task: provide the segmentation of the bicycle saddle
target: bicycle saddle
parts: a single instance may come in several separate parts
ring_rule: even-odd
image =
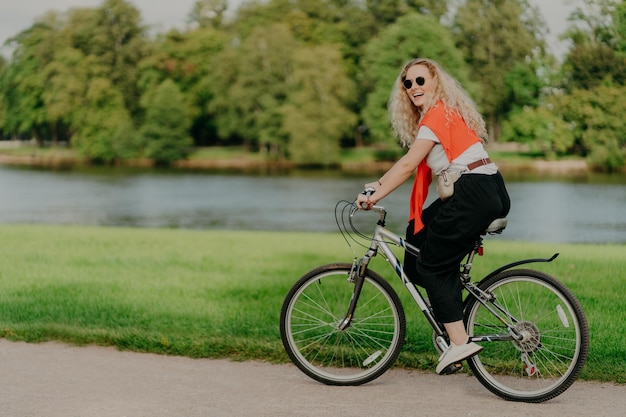
[[[501,234],[502,232],[506,227],[508,223],[508,222],[506,218],[498,218],[494,220],[487,226],[487,227],[484,234]]]

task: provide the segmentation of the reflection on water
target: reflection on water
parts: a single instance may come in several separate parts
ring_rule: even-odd
[[[282,176],[255,176],[147,171],[96,170],[59,172],[0,167],[0,223],[36,223],[208,229],[283,230],[308,231],[335,231],[334,205],[339,199],[352,200],[368,178],[317,174]],[[509,224],[501,239],[555,242],[626,242],[626,182],[600,183],[578,183],[558,181],[508,181],[512,203]],[[403,234],[408,214],[409,181],[382,202],[390,211],[388,227]],[[437,192],[432,188],[430,199]]]

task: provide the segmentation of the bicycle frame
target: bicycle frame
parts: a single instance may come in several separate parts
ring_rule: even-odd
[[[354,261],[349,279],[356,284],[345,318],[339,322],[339,329],[344,330],[349,326],[358,302],[366,271],[371,260],[381,251],[386,260],[390,264],[433,329],[436,335],[436,343],[442,351],[448,348],[445,331],[440,323],[436,320],[432,311],[421,292],[417,288],[415,284],[411,282],[406,274],[400,261],[391,249],[387,241],[419,257],[421,251],[385,227],[386,210],[380,206],[373,206],[371,210],[378,213],[380,217],[373,232],[370,245],[363,257]],[[470,336],[470,340],[474,342],[522,340],[523,336],[510,324],[520,321],[512,315],[506,309],[498,304],[493,296],[482,291],[475,284],[470,281],[470,273],[475,255],[480,253],[483,241],[482,236],[477,239],[475,246],[468,254],[460,275],[464,288],[493,314],[508,329],[508,334],[498,334]],[[538,262],[551,262],[560,254],[556,253],[550,258],[533,258],[513,262],[496,269],[485,276],[483,280],[509,269],[524,264]],[[506,318],[502,317],[502,313]]]
[[[382,207],[378,206],[373,206],[371,210],[379,214],[380,216],[372,236],[370,246],[362,258],[358,262],[355,260],[349,279],[355,283],[355,289],[346,315],[339,325],[339,329],[343,330],[349,326],[355,310],[363,283],[365,274],[371,259],[375,257],[379,251],[383,254],[386,260],[393,268],[397,276],[401,279],[414,301],[422,312],[437,335],[437,342],[443,350],[448,347],[447,343],[444,338],[445,332],[435,318],[431,310],[420,291],[416,287],[409,279],[404,270],[400,261],[393,252],[387,242],[388,241],[397,246],[419,257],[420,253],[419,249],[405,241],[405,240],[385,227],[386,210]]]

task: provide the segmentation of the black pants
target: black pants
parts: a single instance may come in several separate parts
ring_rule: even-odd
[[[507,215],[510,208],[510,200],[501,173],[492,175],[472,174],[462,175],[456,183],[454,195],[443,203],[439,198],[423,210],[422,219],[425,228],[413,235],[413,221],[407,228],[406,241],[419,248],[421,252],[419,259],[409,253],[405,253],[404,268],[412,282],[425,288],[436,318],[441,324],[463,320],[462,289],[459,277],[460,264],[465,256],[472,248],[475,241],[493,220]]]

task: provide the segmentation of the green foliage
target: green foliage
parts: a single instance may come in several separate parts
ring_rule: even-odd
[[[133,4],[126,0],[105,0],[102,5],[96,11],[96,24],[91,34],[92,38],[89,44],[89,53],[98,57],[98,63],[106,68],[112,82],[121,92],[124,98],[124,102],[130,114],[134,115],[138,107],[137,97],[139,96],[137,81],[139,76],[138,69],[138,63],[146,53],[146,46],[145,29],[141,24],[141,19],[139,11]]]
[[[211,86],[213,98],[210,109],[215,116],[218,132],[223,135],[249,138],[251,145],[260,147],[270,159],[284,159],[287,155],[299,164],[320,164],[327,165],[336,162],[339,155],[339,140],[350,132],[356,121],[356,116],[347,108],[354,95],[353,82],[347,77],[342,57],[335,46],[306,44],[296,39],[286,24],[273,24],[269,26],[258,27],[238,46],[227,48],[217,61],[214,70],[218,81]]]
[[[164,80],[152,94],[147,94],[142,102],[146,110],[146,119],[139,131],[141,142],[145,147],[145,155],[160,164],[168,165],[172,162],[186,157],[192,144],[192,140],[188,133],[190,123],[183,95],[176,84],[171,80]]]
[[[474,69],[471,75],[473,80],[479,82],[482,88],[483,95],[475,98],[487,119],[490,139],[497,139],[499,135],[500,122],[505,114],[515,106],[523,106],[528,97],[511,95],[505,77],[513,71],[520,75],[522,66],[527,68],[526,72],[535,72],[534,60],[537,55],[541,55],[545,42],[541,36],[545,31],[545,25],[536,8],[530,7],[524,0],[502,0],[498,1],[480,0],[468,0],[459,9],[454,20],[454,30],[456,37],[456,43],[463,53],[465,61]],[[519,103],[510,100],[519,98],[523,101]],[[526,86],[532,86],[532,82]]]
[[[339,142],[342,137],[350,133],[356,122],[356,115],[343,105],[354,96],[355,87],[352,81],[345,75],[340,54],[336,48],[329,46],[318,46],[295,52],[294,58],[294,70],[290,80],[290,89],[286,104],[282,110],[284,117],[283,125],[290,138],[288,146],[290,159],[297,164],[315,164],[330,165],[339,161]]]
[[[359,1],[349,0],[345,1],[329,0],[270,0],[266,2],[244,2],[238,11],[233,23],[234,30],[243,38],[248,38],[257,27],[270,26],[277,22],[285,24],[294,37],[298,40],[312,44],[333,44],[342,45],[344,55],[358,59],[360,47],[375,35],[380,27],[375,14]]]
[[[567,95],[553,97],[554,107],[557,114],[561,114],[564,120],[574,126],[573,133],[577,144],[581,149],[581,153],[587,156],[590,163],[597,168],[612,170],[622,167],[626,165],[626,121],[623,116],[626,112],[626,87],[609,84],[590,90],[578,89]]]
[[[570,91],[574,89],[592,89],[608,81],[622,85],[626,85],[626,55],[618,55],[616,51],[610,46],[602,44],[582,44],[576,46],[570,51],[564,64],[563,68],[567,75],[567,87]]]
[[[3,101],[0,97],[0,138],[2,138],[5,127],[6,122],[5,117],[4,100]],[[6,59],[2,56],[0,54],[0,87],[2,82],[3,76],[3,72],[5,71],[6,63]]]
[[[178,86],[183,94],[192,121],[191,130],[197,146],[212,145],[219,141],[216,131],[214,117],[207,110],[213,96],[212,86],[214,78],[212,71],[227,40],[227,36],[222,32],[210,27],[204,27],[185,33],[172,31],[157,39],[152,48],[153,52],[139,62],[140,77],[139,82],[139,89],[143,95],[157,88],[160,83],[167,79],[173,80]]]
[[[626,14],[626,7],[623,1],[613,0],[585,0],[573,13],[569,20],[573,22],[568,31],[568,36],[573,42],[574,46],[569,52],[563,65],[563,70],[566,80],[566,86],[570,92],[575,89],[592,89],[608,81],[622,85],[626,84],[626,27],[624,21]]]
[[[286,0],[244,1],[232,15],[225,12],[230,5],[226,0],[197,0],[189,14],[191,26],[149,38],[137,8],[128,0],[105,0],[95,8],[72,8],[65,12],[47,12],[7,43],[14,53],[9,61],[0,63],[0,137],[35,138],[40,145],[68,143],[89,159],[105,162],[138,157],[141,149],[132,128],[145,122],[147,108],[141,106],[140,97],[152,96],[165,80],[172,80],[179,89],[189,122],[184,122],[196,146],[241,145],[269,160],[293,159],[295,163],[332,165],[339,155],[339,146],[375,145],[381,159],[393,159],[397,151],[388,121],[387,104],[392,84],[403,63],[418,56],[435,59],[460,80],[486,116],[491,139],[498,139],[501,131],[507,141],[520,137],[549,156],[570,153],[587,156],[594,165],[615,169],[623,164],[623,142],[613,123],[602,123],[599,130],[582,121],[582,114],[571,115],[577,90],[591,90],[609,85],[624,85],[626,78],[626,5],[618,0],[586,0],[570,19],[575,24],[567,34],[573,45],[562,67],[544,53],[546,27],[536,9],[525,0],[396,0],[374,1],[352,0]],[[161,150],[162,164],[177,153]],[[602,111],[615,115],[617,110],[601,105]],[[559,106],[548,107],[555,94]],[[568,116],[557,113],[567,107]],[[568,127],[551,117],[562,118]]]
[[[566,154],[570,150],[574,144],[575,140],[571,125],[566,122],[547,107],[538,107],[536,108],[526,107],[512,114],[508,120],[503,123],[502,135],[500,139],[504,142],[515,142],[531,144],[533,148],[541,151],[543,155],[549,157]]]
[[[623,18],[626,12],[626,7],[622,1],[608,0],[585,0],[582,6],[577,8],[570,18],[574,25],[569,28],[567,35],[573,42],[573,47],[569,52],[562,67],[567,94],[551,96],[548,100],[554,104],[554,110],[574,127],[573,132],[575,139],[575,152],[586,157],[589,164],[599,170],[612,171],[626,166],[626,137],[623,132],[625,127],[622,115],[626,109],[626,102],[623,98],[626,81],[626,55],[623,48],[626,37]]]
[[[518,62],[513,68],[504,75],[504,79],[507,89],[509,102],[512,109],[521,108],[528,106],[537,107],[540,103],[540,96],[543,85],[542,81],[532,67]]]
[[[624,34],[623,29],[623,22],[620,22],[620,18],[625,14],[623,0],[583,0],[569,17],[569,20],[575,24],[569,27],[567,35],[573,41],[575,45],[588,44],[603,44],[612,46],[619,45],[620,39]]]
[[[122,94],[112,86],[110,80],[103,78],[96,78],[90,82],[86,92],[84,107],[78,111],[75,120],[75,126],[76,132],[72,139],[72,144],[83,157],[99,162],[109,163],[119,159],[135,157],[138,151],[133,135],[133,126],[131,118],[123,104]]]
[[[615,36],[615,42],[614,40],[615,49],[619,56],[626,57],[626,3],[622,1],[617,2],[615,10],[612,16],[613,24],[613,28]]]
[[[74,135],[79,135],[72,141],[80,144],[80,151],[90,158],[110,160],[115,153],[110,146],[103,146],[102,140],[95,146],[84,143],[96,136],[103,136],[105,131],[116,130],[107,119],[112,115],[114,120],[125,119],[125,113],[132,113],[137,106],[136,63],[143,53],[143,29],[139,25],[139,14],[136,8],[123,0],[106,0],[99,9],[71,9],[65,16],[52,12],[45,15],[31,27],[22,32],[9,42],[14,48],[13,58],[2,78],[0,85],[6,110],[6,129],[13,134],[32,135],[40,141],[66,139]],[[115,85],[116,91],[122,94],[123,101],[119,104],[120,110],[111,115],[111,99],[102,98],[108,94],[100,90],[103,80],[108,80],[109,85]],[[99,111],[92,106],[97,103],[106,103],[101,115],[91,114]],[[102,126],[103,132],[96,133]]]
[[[282,159],[285,154],[287,137],[282,128],[281,108],[287,96],[287,80],[292,70],[294,50],[299,46],[286,26],[282,24],[276,24],[268,27],[259,27],[240,45],[227,50],[218,58],[215,69],[216,81],[211,87],[215,98],[212,102],[210,109],[216,116],[216,123],[219,133],[226,136],[233,136],[246,138],[263,149],[273,159]]]
[[[14,134],[28,134],[42,142],[46,127],[46,110],[42,102],[42,97],[45,87],[45,79],[41,70],[51,61],[50,51],[54,49],[55,36],[53,30],[55,15],[48,15],[40,22],[9,40],[9,44],[16,47],[11,64],[3,71],[0,85],[3,95],[5,114],[5,127],[8,132]]]
[[[368,127],[372,143],[382,143],[388,146],[397,142],[391,133],[387,105],[393,85],[401,69],[408,60],[417,57],[426,57],[437,61],[460,81],[468,91],[477,92],[469,80],[469,72],[458,49],[455,49],[451,33],[431,16],[410,14],[402,17],[382,31],[379,37],[373,39],[367,45],[363,59],[363,79],[360,87],[368,91],[366,105],[362,112],[363,118]]]

